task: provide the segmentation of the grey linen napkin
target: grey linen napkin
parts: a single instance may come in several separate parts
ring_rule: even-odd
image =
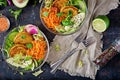
[[[95,79],[95,74],[96,76],[97,71],[99,68],[99,66],[96,66],[93,62],[93,61],[98,55],[102,53],[102,46],[103,44],[101,40],[102,36],[102,33],[98,33],[93,30],[91,24],[91,20],[92,22],[93,17],[100,15],[105,15],[109,13],[110,11],[110,10],[114,9],[118,7],[119,0],[88,0],[88,13],[84,23],[81,27],[81,29],[77,32],[71,35],[65,36],[60,36],[56,35],[53,41],[50,46],[50,54],[49,54],[47,62],[51,64],[52,64],[58,60],[60,59],[69,48],[72,41],[82,32],[84,32],[84,34],[87,34],[87,38],[92,36],[96,40],[94,44],[91,45],[86,49],[82,43],[79,44],[79,49],[83,49],[81,53],[79,51],[75,53],[64,62],[59,68],[59,69],[64,71],[68,73],[73,76],[75,76],[90,77],[91,79]],[[55,47],[56,45],[60,47],[60,50],[56,51]],[[88,33],[87,31],[88,29]]]

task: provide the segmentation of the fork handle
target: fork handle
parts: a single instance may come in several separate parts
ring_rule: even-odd
[[[54,74],[59,66],[67,59],[69,58],[67,57],[69,57],[78,50],[77,49],[76,47],[75,49],[73,49],[70,51],[69,51],[61,58],[56,62],[51,65],[52,70],[51,71],[52,74]]]
[[[51,65],[51,69],[52,68],[56,65],[57,65],[57,63],[64,59],[65,61],[65,57],[66,59],[69,54],[69,52],[70,54],[72,50],[68,50],[65,54],[65,55],[61,57],[61,58]]]

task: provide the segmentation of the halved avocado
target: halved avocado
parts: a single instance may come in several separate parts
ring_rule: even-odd
[[[12,0],[13,3],[16,7],[21,8],[25,7],[27,4],[29,0]]]

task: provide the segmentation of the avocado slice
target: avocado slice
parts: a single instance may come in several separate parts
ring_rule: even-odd
[[[86,12],[86,7],[87,9],[86,2],[83,0],[73,0],[73,5],[78,8],[79,8],[79,12]]]
[[[14,32],[10,33],[10,35],[8,37],[10,41],[13,41],[15,37],[18,33],[19,32]]]
[[[81,12],[86,12],[86,7],[87,9],[86,4],[84,1],[84,0],[83,1],[79,1],[80,9],[83,11]]]
[[[12,0],[13,3],[16,7],[21,8],[25,7],[27,4],[29,0]]]

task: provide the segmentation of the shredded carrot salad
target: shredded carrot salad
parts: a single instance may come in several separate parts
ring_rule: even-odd
[[[55,26],[61,25],[60,24],[60,22],[66,17],[63,16],[59,17],[57,16],[58,10],[59,9],[55,7],[51,7],[49,10],[45,8],[42,9],[42,14],[44,14],[44,12],[49,12],[48,16],[44,16],[42,15],[43,20],[49,29],[54,30],[52,31],[56,31]]]
[[[41,40],[36,40],[32,41],[33,47],[32,48],[27,50],[27,55],[34,57],[32,58],[38,60],[45,58],[43,57],[45,57],[46,49],[46,41],[43,40],[45,39]]]

